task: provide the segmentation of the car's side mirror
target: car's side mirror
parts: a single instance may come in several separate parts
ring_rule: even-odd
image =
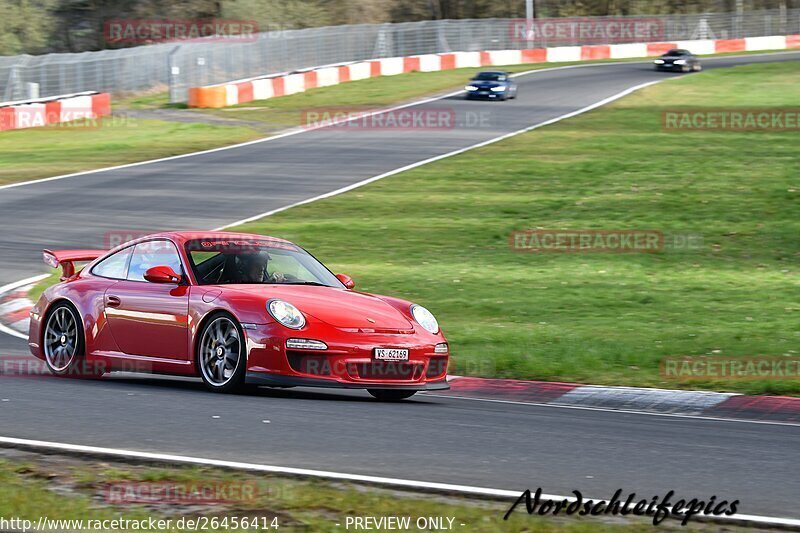
[[[355,283],[351,277],[345,274],[336,274],[337,279],[343,283],[347,289],[352,289],[355,287]]]
[[[144,277],[145,280],[152,283],[158,283],[163,284],[170,283],[179,284],[183,277],[179,274],[177,274],[170,266],[162,265],[152,267],[145,272]]]

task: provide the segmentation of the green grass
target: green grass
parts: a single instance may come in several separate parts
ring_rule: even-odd
[[[603,518],[551,517],[527,516],[522,505],[506,522],[502,518],[511,503],[481,501],[459,497],[416,494],[351,484],[224,471],[197,467],[152,467],[55,457],[34,456],[22,462],[0,459],[0,518],[17,517],[35,522],[42,516],[58,520],[147,519],[171,519],[173,527],[167,531],[182,531],[174,526],[181,517],[195,518],[200,516],[266,518],[268,523],[277,516],[280,531],[308,531],[333,532],[345,530],[345,517],[350,516],[371,516],[448,517],[454,518],[455,530],[474,532],[532,532],[649,531],[653,524],[646,519],[617,518],[612,521]],[[255,498],[227,504],[174,505],[166,504],[151,506],[109,503],[105,496],[107,483],[165,482],[186,483],[201,487],[213,487],[215,483],[247,486]],[[690,522],[689,531],[715,531],[718,527]],[[666,521],[659,526],[669,531],[686,530],[677,523]],[[212,528],[208,531],[226,531]]]
[[[800,261],[800,137],[797,133],[663,132],[660,111],[685,106],[791,106],[798,102],[800,63],[782,63],[709,71],[651,87],[601,110],[392,177],[334,198],[290,210],[237,229],[284,237],[301,243],[336,270],[351,274],[363,290],[405,297],[428,306],[438,317],[452,345],[456,374],[646,386],[701,388],[759,393],[800,394],[799,381],[727,381],[675,383],[659,376],[659,361],[666,356],[711,354],[724,356],[795,355],[800,351],[798,265]],[[510,251],[507,238],[512,230],[535,228],[651,229],[702,234],[705,244],[702,250],[659,254],[523,254]]]
[[[126,117],[124,113],[113,119],[106,119],[98,126],[85,127],[76,123],[23,130],[0,132],[0,184],[17,182],[181,154],[254,139],[263,135],[251,128],[240,126],[224,126],[199,123],[184,123],[155,120],[143,120]]]
[[[51,269],[48,277],[37,283],[33,287],[28,293],[28,298],[34,302],[38,301],[42,294],[46,288],[59,282],[61,275],[61,268],[56,269]],[[81,267],[79,265],[76,270]]]

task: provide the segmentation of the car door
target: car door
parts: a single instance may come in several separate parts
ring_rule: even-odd
[[[135,245],[130,261],[126,279],[119,281],[105,292],[105,309],[109,327],[118,346],[125,354],[172,360],[188,360],[188,316],[189,286],[185,284],[164,284],[147,282],[143,274],[151,267],[164,265],[169,266],[176,272],[183,275],[185,271],[176,246],[170,240],[152,240]]]
[[[98,310],[97,316],[94,322],[94,327],[86,334],[86,348],[88,352],[109,353],[119,352],[120,350],[110,330],[105,309],[105,299],[107,291],[120,281],[126,279],[128,266],[133,249],[133,246],[122,249],[108,256],[92,267],[91,272],[92,286],[97,290],[96,299],[90,307]]]

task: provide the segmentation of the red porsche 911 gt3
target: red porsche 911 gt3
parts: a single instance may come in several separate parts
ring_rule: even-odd
[[[421,390],[447,389],[448,344],[431,312],[405,300],[353,291],[354,281],[344,274],[335,275],[304,249],[283,239],[247,234],[220,232],[173,232],[150,235],[108,251],[82,250],[43,251],[46,264],[63,269],[62,282],[47,289],[31,312],[29,343],[32,354],[44,361],[53,374],[67,376],[99,375],[116,370],[200,376],[209,389],[227,393],[248,384],[279,387],[312,386],[365,389],[380,400],[401,400]],[[75,264],[89,261],[88,265],[76,273]]]

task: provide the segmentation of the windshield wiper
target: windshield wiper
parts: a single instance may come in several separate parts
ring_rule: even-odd
[[[330,287],[330,286],[319,282],[311,281],[298,281],[294,282],[277,282],[272,284],[279,285],[302,285],[319,286]]]

